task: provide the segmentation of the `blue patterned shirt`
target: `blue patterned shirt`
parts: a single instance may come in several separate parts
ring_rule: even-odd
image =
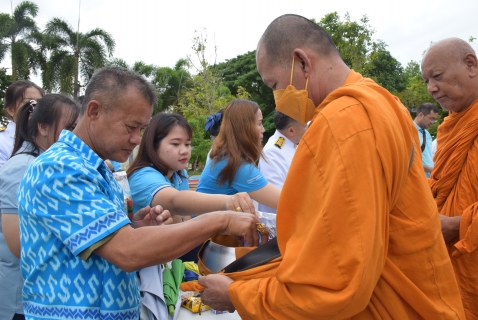
[[[18,195],[19,199],[20,235],[22,249],[21,254],[21,272],[25,280],[23,290],[24,311],[27,319],[139,319],[139,292],[134,273],[127,273],[94,253],[85,263],[78,255],[83,251],[128,224],[129,221],[124,211],[124,202],[122,190],[101,158],[80,139],[72,133],[64,130],[56,143],[36,159],[27,171],[19,187]]]

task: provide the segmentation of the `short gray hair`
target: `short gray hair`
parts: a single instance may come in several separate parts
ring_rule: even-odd
[[[99,100],[104,104],[106,108],[111,108],[121,97],[130,86],[133,86],[140,91],[144,98],[154,107],[157,103],[157,96],[155,87],[141,75],[131,70],[119,67],[106,67],[97,70],[93,75],[86,88],[85,94],[82,103],[81,114],[85,114],[84,113],[88,104],[91,100]]]

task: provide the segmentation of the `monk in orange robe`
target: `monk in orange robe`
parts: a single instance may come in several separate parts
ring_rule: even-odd
[[[265,83],[274,90],[277,109],[302,122],[312,119],[308,130],[300,142],[282,190],[277,213],[277,237],[282,259],[272,274],[253,277],[254,269],[243,272],[244,280],[237,276],[232,279],[223,275],[210,275],[198,278],[204,287],[203,302],[217,309],[237,310],[242,319],[464,319],[464,313],[452,267],[440,230],[440,219],[423,172],[418,137],[409,113],[396,97],[372,81],[349,69],[342,60],[330,36],[316,24],[300,16],[286,15],[273,20],[260,40],[256,55],[258,69]]]
[[[428,91],[443,108],[449,110],[449,115],[438,128],[438,140],[434,169],[429,180],[429,184],[441,215],[443,235],[448,247],[462,299],[467,319],[478,319],[478,249],[478,162],[478,66],[476,54],[468,43],[458,38],[450,38],[438,42],[429,48],[422,61],[422,76],[428,87]]]

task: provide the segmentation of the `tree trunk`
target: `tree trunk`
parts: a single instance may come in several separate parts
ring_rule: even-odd
[[[74,91],[73,98],[76,99],[78,98],[79,92],[79,79],[78,81],[79,75],[79,55],[78,48],[76,48],[75,57],[75,64],[74,83]]]
[[[11,55],[12,73],[12,83],[16,81],[17,81],[17,69],[14,62],[14,50],[15,38],[12,38],[11,41]]]

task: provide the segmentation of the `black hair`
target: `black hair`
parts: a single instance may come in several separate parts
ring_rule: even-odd
[[[426,116],[427,115],[431,112],[438,113],[439,111],[437,107],[437,106],[432,103],[428,102],[424,102],[426,103],[422,103],[417,109],[416,115],[417,114],[422,113]]]
[[[158,158],[157,151],[161,142],[177,124],[184,129],[190,138],[192,138],[192,129],[184,117],[178,114],[166,113],[162,112],[155,115],[151,120],[142,137],[137,155],[127,171],[127,176],[129,177],[137,170],[142,168],[151,166],[165,176],[171,170]],[[181,175],[181,172],[177,173]]]
[[[29,88],[32,87],[38,90],[43,97],[44,93],[44,90],[33,82],[29,80],[21,80],[13,83],[6,89],[5,93],[4,102],[5,100],[4,107],[5,110],[10,109],[14,110],[18,101],[23,99],[25,91]],[[10,120],[11,118],[7,111],[6,115]]]
[[[28,102],[21,107],[17,114],[17,121],[16,125],[14,146],[12,156],[22,153],[38,156],[40,151],[35,139],[38,134],[38,125],[42,124],[50,126],[56,132],[62,118],[66,116],[67,118],[65,129],[72,130],[80,112],[80,108],[79,104],[67,96],[60,94],[47,94],[36,102],[36,104]],[[33,145],[33,149],[19,152],[25,140],[29,142]]]
[[[294,119],[276,110],[275,109],[273,119],[276,129],[280,130],[284,130],[294,122],[297,122]]]

